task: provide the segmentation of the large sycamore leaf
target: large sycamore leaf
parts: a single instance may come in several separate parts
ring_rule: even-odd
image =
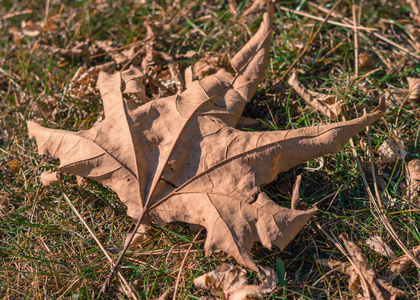
[[[236,76],[222,70],[199,81],[193,81],[183,94],[155,100],[139,106],[134,100],[124,99],[121,91],[124,74],[117,73],[110,76],[104,73],[99,74],[98,85],[103,100],[105,119],[88,130],[73,132],[45,128],[33,122],[28,122],[29,135],[36,138],[40,154],[48,154],[60,159],[60,170],[95,180],[113,189],[127,208],[127,214],[136,219],[141,218],[146,211],[156,222],[181,221],[204,226],[208,232],[205,247],[208,256],[217,248],[229,254],[239,262],[257,271],[265,273],[251,258],[250,251],[254,242],[260,242],[267,248],[274,246],[283,249],[294,237],[315,212],[316,208],[305,211],[280,207],[276,204],[261,190],[262,186],[274,180],[278,174],[306,161],[325,154],[338,152],[349,138],[382,115],[385,109],[384,101],[371,113],[350,121],[293,130],[266,132],[244,132],[235,128],[246,104],[252,97],[264,74],[268,59],[273,13],[271,8],[264,16],[259,30],[231,61]]]

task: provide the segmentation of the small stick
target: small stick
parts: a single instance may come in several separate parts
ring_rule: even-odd
[[[352,0],[352,12],[353,16],[354,32],[355,55],[355,78],[357,78],[359,74],[359,31],[357,28],[358,25],[356,13],[357,5],[355,4],[355,0]]]
[[[314,35],[313,35],[307,43],[305,47],[301,52],[296,60],[291,64],[287,70],[281,77],[277,82],[281,82],[300,60],[309,48],[309,47],[318,35],[321,30],[323,26],[328,20],[332,13],[335,9],[341,2],[341,0],[338,0],[334,5],[331,10],[323,20],[321,24],[318,28]]]
[[[173,300],[176,300],[176,297],[179,284],[183,268],[186,260],[196,240],[203,230],[203,227],[196,235],[190,245],[186,253],[179,269],[173,294]]]
[[[64,198],[69,205],[73,211],[78,217],[85,227],[89,232],[104,254],[111,264],[112,265],[113,264],[113,260],[104,247],[88,224],[86,222],[83,217],[77,210],[72,203],[61,187],[59,187],[59,188],[62,193]],[[130,286],[121,273],[121,272],[117,271],[117,274],[123,284],[124,291],[127,295],[133,299],[138,300],[140,300],[139,299],[132,290]]]

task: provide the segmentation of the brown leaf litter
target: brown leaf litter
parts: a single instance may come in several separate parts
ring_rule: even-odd
[[[410,202],[412,202],[416,203],[420,202],[419,193],[420,195],[420,159],[415,159],[410,161],[407,165],[407,173],[406,177],[407,185],[406,196]]]
[[[310,105],[315,109],[319,111],[330,118],[335,118],[341,115],[342,113],[341,103],[337,99],[337,95],[331,95],[320,93],[306,89],[299,81],[296,72],[293,72],[291,76],[288,81],[289,85]]]
[[[274,274],[267,278],[259,285],[248,285],[247,274],[246,270],[240,267],[234,267],[227,264],[223,264],[212,271],[194,279],[194,285],[200,288],[209,290],[213,295],[227,300],[259,299],[264,299],[262,295],[270,292],[275,289],[277,282],[274,278]]]
[[[407,254],[404,254],[404,255],[392,260],[390,265],[389,267],[389,271],[391,274],[400,273],[406,270],[411,266],[413,265],[413,261],[409,258]],[[410,250],[414,257],[420,258],[420,246],[417,246]]]
[[[391,138],[388,140],[384,141],[382,145],[377,149],[377,151],[379,155],[379,162],[382,164],[393,163],[404,158],[407,154],[407,153],[402,142],[402,141],[397,138]]]
[[[349,240],[347,234],[341,234],[340,237],[344,244],[349,254],[351,261],[350,263],[329,259],[331,260],[317,260],[322,265],[327,266],[343,274],[350,276],[349,283],[349,290],[356,292],[363,292],[363,297],[358,297],[358,299],[370,299],[370,296],[366,297],[366,295],[372,294],[378,300],[393,300],[400,296],[404,295],[404,292],[394,287],[389,283],[379,277],[369,263],[366,257],[359,248],[353,241]],[[363,286],[367,286],[368,290],[363,290]],[[366,285],[362,283],[362,281],[366,283]]]
[[[382,239],[380,236],[371,236],[366,240],[366,244],[374,251],[385,257],[392,259],[396,257],[395,253],[392,250]]]
[[[278,174],[306,161],[325,154],[338,152],[353,135],[381,117],[385,110],[385,102],[381,101],[379,105],[373,112],[349,121],[292,130],[259,132],[241,131],[235,128],[245,106],[251,99],[264,75],[268,59],[273,18],[273,9],[264,14],[260,29],[232,59],[230,63],[235,72],[234,76],[222,69],[215,74],[192,82],[187,90],[179,94],[141,104],[124,96],[130,84],[123,71],[110,75],[99,72],[98,85],[103,101],[105,118],[88,130],[76,132],[45,128],[34,122],[28,122],[29,135],[37,141],[39,154],[48,154],[60,159],[59,171],[74,174],[95,180],[113,189],[127,208],[127,214],[143,224],[138,232],[143,232],[149,225],[151,217],[159,224],[176,221],[203,225],[208,232],[204,247],[207,256],[219,249],[231,255],[240,263],[261,274],[270,275],[271,269],[257,266],[250,253],[254,242],[260,242],[269,249],[275,246],[282,249],[292,240],[316,211],[316,207],[308,210],[291,209],[277,206],[260,187],[272,181]]]

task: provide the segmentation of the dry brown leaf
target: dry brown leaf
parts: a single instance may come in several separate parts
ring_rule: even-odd
[[[420,101],[420,78],[414,78],[408,77],[407,79],[409,87],[409,94],[408,99],[413,101],[418,102]]]
[[[345,246],[354,265],[334,260],[317,260],[320,264],[327,266],[349,276],[350,276],[349,285],[349,290],[359,292],[362,288],[360,275],[361,277],[361,274],[368,285],[369,291],[364,292],[370,292],[374,295],[375,299],[393,300],[397,297],[402,296],[404,292],[394,287],[383,279],[379,278],[374,270],[370,265],[366,257],[355,243],[349,240],[347,234],[341,234],[340,237],[344,243]]]
[[[394,274],[395,273],[400,273],[404,271],[414,264],[413,263],[413,262],[411,258],[410,258],[405,254],[391,261],[391,263],[389,267],[389,272]],[[414,257],[420,258],[420,246],[418,246],[410,250]]]
[[[258,241],[268,248],[276,246],[282,249],[289,243],[316,211],[316,207],[306,211],[283,208],[277,205],[261,190],[261,186],[274,180],[278,174],[315,157],[339,151],[349,138],[365,127],[381,117],[386,107],[383,99],[373,112],[350,121],[293,130],[258,132],[241,131],[234,128],[239,119],[246,104],[253,96],[265,72],[268,58],[273,10],[264,14],[261,27],[252,39],[231,59],[231,64],[238,74],[234,77],[223,69],[201,80],[192,82],[189,88],[181,94],[159,99],[140,105],[129,99],[124,98],[121,91],[124,80],[119,73],[109,76],[103,72],[99,73],[98,86],[103,100],[105,119],[88,130],[73,132],[45,128],[34,122],[28,122],[29,136],[36,138],[39,154],[49,154],[60,159],[59,170],[95,180],[113,189],[127,208],[127,214],[136,219],[142,220],[144,231],[150,219],[142,217],[147,213],[158,223],[178,221],[205,226],[207,233],[205,248],[207,256],[219,249],[229,254],[239,262],[260,273],[267,274],[268,270],[257,266],[250,255],[253,244]]]
[[[258,299],[263,299],[262,295],[271,292],[276,287],[277,281],[276,279],[268,278],[260,285],[248,285],[248,282],[245,269],[238,267],[234,267],[227,264],[223,264],[213,271],[212,271],[194,279],[194,285],[200,288],[209,290],[214,296],[218,296],[222,299],[231,300]]]
[[[374,251],[380,254],[385,257],[392,259],[396,256],[395,254],[389,246],[378,236],[372,236],[366,240],[366,244]]]
[[[312,91],[307,89],[302,85],[298,79],[296,72],[293,72],[288,82],[295,91],[309,104],[314,108],[330,118],[335,118],[342,114],[341,104],[336,100],[337,96],[324,94]]]
[[[407,165],[407,178],[406,176],[407,184],[407,198],[412,202],[418,202],[420,201],[419,197],[420,191],[420,159],[414,159],[416,160],[411,160]]]
[[[53,172],[49,170],[42,173],[40,177],[41,182],[44,186],[48,186],[55,185],[59,183],[63,180],[63,176],[62,173],[58,172]]]
[[[382,145],[378,148],[379,158],[380,163],[384,164],[397,162],[396,161],[399,159],[403,159],[407,154],[405,150],[404,146],[401,141],[395,138],[391,138],[391,139],[384,141]]]

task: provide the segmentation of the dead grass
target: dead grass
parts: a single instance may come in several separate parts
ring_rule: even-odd
[[[80,66],[90,67],[112,61],[110,54],[91,59],[88,54],[68,58],[39,49],[38,44],[47,44],[62,48],[71,48],[79,42],[93,43],[98,40],[112,40],[117,47],[141,41],[147,36],[146,23],[156,32],[155,49],[175,58],[181,70],[209,52],[218,57],[218,66],[225,66],[229,58],[244,44],[259,25],[260,13],[241,20],[240,15],[249,1],[238,3],[236,19],[224,1],[185,1],[171,5],[172,1],[118,1],[48,1],[48,15],[52,22],[51,28],[35,37],[18,35],[23,22],[45,21],[47,3],[22,0],[3,2],[0,8],[2,38],[0,42],[0,129],[0,186],[0,294],[5,299],[126,299],[116,278],[105,296],[98,292],[109,271],[109,263],[86,229],[65,202],[59,188],[41,187],[38,176],[44,169],[53,169],[58,163],[50,158],[37,155],[35,142],[27,137],[26,120],[41,118],[51,127],[77,131],[91,127],[101,114],[100,96],[94,91],[73,97],[67,93],[70,81]],[[354,30],[326,23],[296,67],[305,86],[321,92],[338,92],[343,96],[347,117],[352,118],[372,109],[383,91],[407,86],[406,78],[420,75],[419,60],[371,34],[360,30],[358,52],[373,58],[368,69],[359,68],[359,77],[355,78],[355,58]],[[303,173],[301,189],[303,202],[311,205],[345,185],[349,188],[321,202],[315,218],[327,233],[347,233],[352,240],[359,242],[372,265],[379,274],[384,275],[389,262],[370,250],[363,242],[372,235],[380,235],[398,255],[404,254],[377,218],[362,183],[351,149],[348,144],[340,153],[324,157],[323,168],[317,169],[321,161],[312,161],[280,175],[276,181],[265,187],[265,191],[280,205],[289,207],[292,188],[297,174]],[[302,127],[330,121],[304,103],[289,87],[285,81],[277,82],[297,56],[301,48],[321,22],[276,9],[275,24],[269,65],[265,79],[243,115],[261,119],[260,131]],[[355,295],[348,290],[346,278],[333,273],[323,276],[329,271],[315,263],[318,258],[346,259],[311,221],[307,226],[284,251],[268,250],[256,244],[253,253],[258,264],[275,267],[277,256],[284,262],[287,286],[278,288],[269,299],[350,299]],[[129,283],[137,280],[137,291],[145,299],[157,297],[175,284],[179,267],[194,236],[184,223],[163,227],[155,226],[151,235],[140,247],[127,254],[120,269]],[[74,177],[66,175],[64,187],[66,193],[108,251],[116,257],[133,225],[124,213],[125,209],[111,190],[91,181],[78,186]],[[398,1],[365,1],[359,23],[366,27],[377,28],[380,35],[417,54],[405,25],[412,22],[411,7]],[[398,114],[398,107],[390,108],[385,118],[370,127],[374,150],[392,135],[402,139],[408,153],[406,160],[419,158],[420,104],[406,103]],[[204,257],[202,233],[188,255],[182,272],[178,295],[180,299],[212,298],[207,292],[194,289],[191,280],[225,262],[236,263],[223,253],[217,252],[210,258]],[[418,204],[385,209],[391,224],[408,249],[420,244]],[[399,204],[402,200],[405,181],[405,160],[379,167],[378,175],[388,183],[386,190]],[[418,298],[420,294],[419,270],[412,267],[394,279],[394,286],[405,291],[408,299]],[[327,15],[308,3],[291,1],[278,3],[292,10],[298,9],[319,17]],[[368,152],[358,143],[367,141],[366,132],[361,132],[355,139],[357,152],[363,162],[370,162]],[[352,20],[351,1],[340,3],[335,12]],[[181,56],[191,50],[197,51],[197,57],[187,58]],[[153,83],[148,83],[148,96],[152,97]],[[162,64],[158,72],[167,70],[168,64]],[[331,8],[334,3],[316,3]],[[256,275],[250,272],[249,279],[255,281]],[[24,14],[10,15],[30,9]]]

